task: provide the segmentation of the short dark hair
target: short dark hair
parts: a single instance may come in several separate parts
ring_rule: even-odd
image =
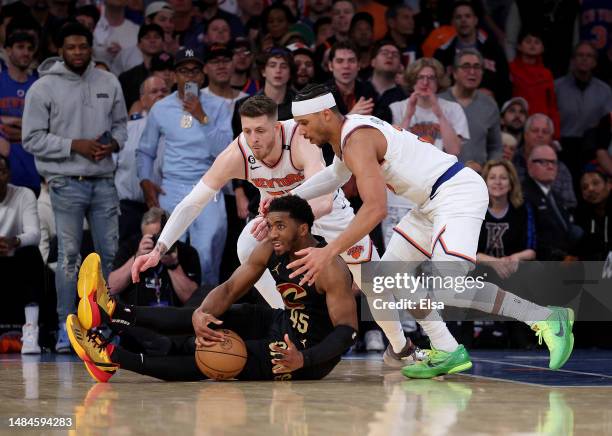
[[[285,60],[289,66],[290,70],[290,81],[295,75],[296,69],[295,64],[292,53],[284,47],[274,46],[264,52],[258,57],[257,62],[258,68],[262,74],[266,66],[268,61],[272,58],[279,57]]]
[[[298,222],[307,224],[310,232],[314,222],[314,214],[308,202],[300,197],[292,195],[278,197],[273,199],[269,206],[269,212],[288,212],[290,217]]]
[[[315,35],[317,34],[321,26],[328,24],[331,24],[332,22],[331,18],[327,16],[324,16],[316,20],[313,27],[313,31]]]
[[[475,3],[469,0],[458,0],[454,2],[453,2],[451,10],[451,17],[453,16],[457,8],[464,6],[470,7],[475,15],[480,18],[480,14]]]
[[[391,6],[387,9],[385,13],[385,17],[386,21],[397,18],[399,10],[406,9],[413,11],[411,7],[406,4],[401,3],[399,4],[395,4]]]
[[[36,46],[36,41],[34,37],[29,33],[23,32],[19,32],[14,32],[9,35],[6,39],[4,45],[5,48],[11,47],[15,44],[21,42],[29,42],[34,49]]]
[[[358,50],[354,44],[352,42],[348,41],[338,41],[331,47],[329,55],[329,59],[330,63],[335,57],[336,52],[339,50],[351,50],[357,57],[358,55]]]
[[[541,30],[534,26],[523,26],[520,31],[517,40],[517,44],[520,44],[526,37],[530,36],[538,38],[544,45],[544,42],[543,33]]]
[[[353,15],[353,16],[351,20],[349,31],[352,31],[359,21],[364,21],[369,24],[372,29],[374,26],[374,20],[371,14],[370,14],[366,12],[358,12]]]
[[[85,37],[90,47],[92,47],[93,43],[93,36],[91,32],[85,27],[79,23],[73,22],[68,22],[61,28],[58,34],[57,39],[57,47],[62,47],[64,43],[66,38],[70,36],[81,36]]]
[[[98,9],[92,4],[88,4],[90,5],[84,5],[77,8],[74,14],[74,17],[81,16],[87,16],[93,19],[96,25],[100,18],[100,13]]]
[[[289,24],[293,24],[296,22],[296,18],[293,14],[289,7],[283,3],[279,2],[275,2],[268,6],[262,11],[260,24],[262,29],[264,33],[268,33],[267,24],[267,20],[269,15],[271,11],[275,10],[279,10],[283,12]]]
[[[137,41],[140,42],[148,33],[153,32],[157,33],[160,37],[162,39],[164,39],[164,31],[159,25],[151,23],[152,24],[145,24],[141,25],[138,32]]]
[[[278,105],[270,98],[262,94],[260,95],[256,95],[245,100],[239,108],[239,112],[240,116],[244,116],[250,118],[254,118],[265,115],[270,118],[278,118]]]
[[[293,100],[295,102],[313,99],[314,98],[331,92],[333,96],[334,89],[326,84],[320,84],[312,83],[307,85],[298,92],[296,94]],[[329,109],[333,112],[340,115],[340,112],[337,105]]]
[[[388,39],[384,39],[378,41],[374,43],[371,49],[371,57],[373,58],[377,56],[382,47],[387,46],[392,46],[399,50],[400,56],[401,56],[402,51],[398,45],[392,40]]]

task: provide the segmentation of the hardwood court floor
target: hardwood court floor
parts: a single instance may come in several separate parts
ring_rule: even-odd
[[[566,371],[551,372],[545,369],[547,355],[540,353],[474,352],[475,367],[470,374],[450,376],[433,380],[407,380],[397,371],[384,368],[379,356],[358,356],[346,359],[322,382],[224,382],[168,383],[120,370],[108,384],[93,384],[81,362],[72,357],[38,356],[28,357],[0,355],[0,418],[0,434],[149,435],[159,434],[186,435],[352,435],[467,435],[490,434],[500,435],[535,434],[566,435],[597,435],[612,434],[612,352],[575,353]],[[71,417],[74,423],[70,430],[37,429],[29,427],[26,432],[8,426],[8,417]]]

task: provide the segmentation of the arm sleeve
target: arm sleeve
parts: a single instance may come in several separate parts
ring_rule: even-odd
[[[339,325],[318,344],[313,347],[302,350],[304,361],[304,367],[308,367],[321,364],[340,356],[351,346],[354,344],[357,334],[356,330],[349,326],[345,325]]]
[[[72,139],[61,137],[49,132],[51,101],[44,93],[40,86],[35,83],[26,94],[23,116],[22,136],[23,146],[26,151],[37,157],[49,160],[65,159],[70,157]]]
[[[137,175],[139,180],[153,180],[153,169],[155,160],[157,156],[158,147],[160,135],[160,127],[155,117],[154,112],[151,112],[147,118],[146,124],[136,151],[136,157]]]
[[[163,244],[169,249],[183,234],[189,226],[201,212],[208,202],[215,196],[218,191],[211,188],[200,180],[190,193],[176,206],[160,236],[158,242]]]
[[[301,185],[290,192],[307,200],[310,200],[333,192],[347,182],[350,178],[352,174],[345,164],[336,157],[332,164],[308,179]]]
[[[33,193],[29,190],[25,190],[23,196],[21,197],[22,205],[22,217],[23,223],[22,228],[23,230],[21,234],[17,235],[21,242],[21,246],[38,246],[40,239],[40,227],[36,199]]]

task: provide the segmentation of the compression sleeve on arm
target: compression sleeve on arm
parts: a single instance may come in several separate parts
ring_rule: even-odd
[[[309,200],[331,193],[345,184],[350,178],[352,174],[343,162],[336,158],[332,164],[306,180],[299,186],[290,192],[304,199]]]
[[[302,351],[304,362],[304,367],[307,367],[324,363],[343,354],[348,348],[354,344],[357,334],[355,329],[346,325],[339,325],[318,344],[311,348],[308,348]]]
[[[159,238],[158,243],[163,243],[167,249],[171,247],[186,230],[189,226],[202,211],[203,209],[215,195],[218,191],[211,188],[200,180],[190,193],[176,206],[164,228]]]

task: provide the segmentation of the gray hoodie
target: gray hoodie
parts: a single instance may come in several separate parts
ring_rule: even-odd
[[[70,150],[72,139],[96,139],[106,131],[110,131],[112,136],[122,148],[127,138],[127,114],[121,87],[116,77],[112,74],[95,68],[92,62],[82,76],[67,69],[62,60],[56,57],[45,60],[38,69],[40,77],[30,88],[26,94],[22,130],[23,148],[35,156],[36,166],[40,174],[49,180],[59,176],[79,176],[112,177],[115,167],[111,156],[96,162]]]

